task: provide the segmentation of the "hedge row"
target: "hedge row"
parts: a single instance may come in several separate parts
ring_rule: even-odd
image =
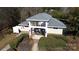
[[[48,50],[55,48],[62,48],[66,47],[66,44],[67,40],[65,36],[57,35],[48,35],[47,39],[46,37],[42,37],[39,42],[39,47],[40,49],[44,48],[45,50],[50,49]]]
[[[10,44],[11,48],[16,49],[19,44],[24,38],[25,37],[29,35],[26,34],[21,34],[20,36],[16,37],[17,38],[13,40]]]

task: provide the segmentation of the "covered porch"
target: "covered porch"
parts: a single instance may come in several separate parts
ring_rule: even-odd
[[[48,34],[47,30],[48,30],[47,26],[47,22],[45,22],[45,26],[35,26],[31,25],[31,22],[29,22],[29,37],[30,37],[35,34],[36,35],[42,35],[46,37],[47,37],[47,32]]]

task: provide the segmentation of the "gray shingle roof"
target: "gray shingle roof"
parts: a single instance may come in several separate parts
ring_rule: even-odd
[[[48,27],[63,28],[66,28],[66,25],[62,22],[58,20],[55,18],[54,18],[48,14],[46,13],[40,13],[36,15],[28,18],[29,19],[25,19],[27,20],[19,24],[21,26],[28,26],[28,21],[48,21]]]
[[[25,21],[19,24],[17,25],[22,26],[28,26],[28,21]]]
[[[52,18],[53,17],[46,13],[40,13],[35,15],[31,17],[30,17],[27,19],[25,20],[30,21],[50,21],[48,20]]]
[[[59,28],[66,28],[66,25],[62,22],[56,19],[57,18],[53,18],[51,19],[50,19],[48,23],[48,27],[52,27]]]

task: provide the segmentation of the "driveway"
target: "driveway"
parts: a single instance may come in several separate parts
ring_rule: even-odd
[[[39,50],[38,43],[40,38],[44,36],[42,35],[34,35],[32,36],[33,42],[32,51],[38,51]]]

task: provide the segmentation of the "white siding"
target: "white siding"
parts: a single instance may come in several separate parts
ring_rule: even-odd
[[[48,28],[48,34],[57,34],[62,35],[63,33],[63,29],[58,29]]]
[[[16,27],[13,27],[13,33],[19,33],[19,29],[21,31],[23,31],[29,32],[29,27],[18,26],[14,26]]]
[[[20,26],[17,26],[13,27],[13,33],[19,33],[19,30]]]
[[[19,29],[21,31],[23,31],[29,32],[29,27],[18,26],[14,26],[16,27],[13,27],[13,33],[19,33]],[[50,34],[57,34],[62,35],[63,33],[63,29],[58,29],[48,28],[47,33]],[[36,26],[36,28],[37,28],[37,27]],[[44,26],[44,28],[45,28],[45,27]]]
[[[25,27],[21,26],[20,31],[25,31],[29,32],[29,27]]]

